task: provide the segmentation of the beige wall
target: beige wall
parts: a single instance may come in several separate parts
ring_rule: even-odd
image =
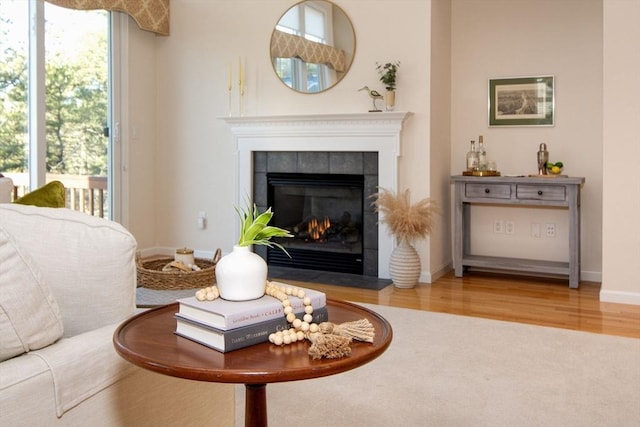
[[[640,278],[636,269],[640,258],[640,224],[637,219],[640,211],[640,182],[632,175],[637,168],[637,161],[640,157],[640,138],[639,134],[640,104],[640,42],[640,2],[623,0],[604,0],[604,130],[603,171],[604,179],[603,194],[603,278],[601,290],[601,301],[640,303]]]
[[[429,100],[430,135],[429,140],[429,175],[427,179],[429,187],[430,196],[438,203],[441,213],[436,222],[436,226],[430,236],[430,277],[434,280],[451,269],[452,251],[451,226],[451,215],[449,211],[450,199],[450,177],[451,145],[450,133],[451,123],[451,3],[447,1],[432,2],[430,54],[431,58],[429,86],[430,95]]]
[[[601,272],[602,134],[602,0],[545,0],[523,1],[487,0],[478,1],[454,0],[452,30],[452,148],[451,171],[459,174],[463,170],[465,155],[469,148],[469,141],[483,134],[489,158],[495,160],[502,174],[537,174],[536,154],[540,143],[547,143],[551,161],[563,161],[567,175],[586,177],[586,183],[582,190],[582,279],[599,281]],[[472,249],[473,253],[568,261],[568,218],[565,210],[552,209],[500,208],[472,207]],[[551,127],[530,127],[490,128],[487,124],[487,82],[491,77],[553,75],[555,79],[555,125]],[[557,238],[531,238],[531,223],[557,224]],[[515,233],[511,235],[493,233],[493,219],[515,221]]]
[[[125,18],[123,24],[124,32],[121,63],[119,69],[123,84],[121,92],[118,96],[122,97],[122,108],[120,120],[120,131],[123,157],[122,186],[123,197],[122,222],[135,236],[141,249],[156,246],[156,229],[157,223],[156,192],[159,188],[156,182],[156,170],[157,122],[156,105],[157,89],[155,67],[156,63],[155,34],[139,30],[133,19]]]
[[[131,127],[143,131],[136,121],[156,113],[155,127],[147,132],[155,132],[152,154],[156,169],[148,169],[145,159],[132,159],[132,172],[144,170],[155,184],[136,191],[137,181],[132,180],[131,202],[144,210],[145,216],[136,218],[137,210],[132,208],[131,225],[143,248],[191,246],[198,250],[211,252],[219,246],[225,251],[231,250],[234,234],[228,225],[234,223],[234,159],[231,135],[228,126],[219,118],[228,115],[227,87],[228,63],[236,64],[240,55],[246,63],[246,80],[245,115],[268,115],[306,113],[364,112],[370,108],[371,100],[359,89],[365,85],[382,90],[375,67],[377,62],[401,61],[397,89],[396,111],[413,111],[404,133],[403,155],[400,161],[399,183],[402,188],[410,187],[415,199],[429,196],[429,123],[428,119],[430,70],[429,41],[430,1],[403,0],[367,2],[365,8],[360,0],[347,0],[338,2],[355,25],[357,41],[355,61],[349,74],[332,90],[317,95],[304,95],[292,91],[275,78],[268,54],[269,41],[273,27],[281,15],[293,3],[287,0],[253,1],[183,1],[172,3],[170,37],[155,37],[155,70],[146,68],[151,75],[140,77],[145,83],[153,79],[158,88],[143,112],[132,112]],[[430,280],[429,243],[421,242],[420,251],[423,264],[423,280]],[[195,228],[198,211],[207,212],[208,227],[205,231]],[[450,251],[437,247],[437,263],[441,265],[450,259]],[[132,85],[132,101],[147,97],[146,91],[137,96],[138,87]],[[140,200],[154,199],[151,216],[148,206]],[[139,53],[131,51],[130,56],[133,62]],[[390,32],[386,23],[394,27]]]
[[[338,0],[356,27],[357,49],[352,70],[333,90],[317,95],[304,95],[292,92],[275,79],[268,57],[268,43],[273,25],[292,1],[279,0],[198,1],[186,0],[172,3],[171,37],[157,37],[131,29],[129,37],[129,116],[124,141],[129,151],[129,225],[143,249],[172,248],[187,245],[201,251],[230,250],[234,233],[228,226],[233,221],[233,150],[229,128],[218,118],[228,114],[226,85],[229,62],[245,57],[247,74],[246,115],[359,112],[368,110],[371,101],[358,89],[365,84],[382,90],[375,69],[375,62],[401,60],[396,110],[414,112],[407,124],[399,176],[400,187],[411,188],[414,199],[432,195],[442,206],[442,222],[430,240],[417,245],[423,264],[422,280],[426,281],[446,270],[451,260],[449,175],[461,172],[469,140],[483,133],[491,156],[504,174],[535,172],[535,153],[540,142],[548,143],[552,159],[565,161],[567,174],[587,177],[583,192],[583,279],[600,280],[602,269],[602,155],[603,151],[602,0],[458,0],[431,3],[427,0]],[[550,74],[556,77],[556,126],[548,128],[488,129],[486,121],[487,78],[491,77]],[[567,257],[565,212],[514,209],[501,213],[479,211],[478,250],[524,250],[526,255]],[[533,221],[558,223],[558,237],[554,240],[529,238],[529,224]],[[496,215],[516,222],[516,235],[508,237],[491,234],[489,226]],[[207,230],[196,229],[197,212],[206,211],[209,223]],[[608,289],[620,289],[618,283],[606,283]],[[611,180],[612,188],[621,185],[617,177]],[[640,294],[637,283],[628,292]],[[635,133],[625,129],[627,142]],[[447,39],[451,14],[451,44]]]

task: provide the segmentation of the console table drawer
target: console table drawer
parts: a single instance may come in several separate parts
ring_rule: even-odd
[[[564,201],[566,198],[566,186],[555,186],[533,185],[517,185],[516,192],[516,199],[536,200],[559,201]]]
[[[465,196],[469,198],[486,198],[507,199],[511,198],[511,185],[495,184],[465,184]]]

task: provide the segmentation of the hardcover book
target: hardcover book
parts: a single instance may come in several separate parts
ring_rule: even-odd
[[[217,329],[228,330],[250,325],[274,319],[284,318],[283,307],[280,301],[268,295],[264,295],[260,298],[249,301],[229,301],[219,298],[212,301],[199,301],[195,296],[179,299],[179,314]],[[306,295],[311,299],[311,304],[315,310],[326,306],[326,294],[315,290],[299,288],[304,290]],[[293,296],[288,297],[296,315],[304,312],[303,300]]]
[[[176,317],[177,322],[175,334],[222,352],[226,352],[243,348],[268,341],[269,335],[279,330],[283,330],[289,327],[287,322],[284,316],[274,319],[246,326],[224,331],[198,322],[192,319],[178,313]],[[313,323],[320,323],[328,320],[328,309],[325,307],[313,311]]]

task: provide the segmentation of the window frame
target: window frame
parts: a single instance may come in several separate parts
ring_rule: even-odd
[[[107,146],[108,213],[109,219],[122,223],[126,217],[122,201],[124,174],[126,170],[120,128],[122,113],[122,77],[127,74],[121,71],[123,66],[122,50],[127,44],[128,37],[127,14],[108,11],[108,47],[107,124],[109,130]],[[46,183],[46,128],[45,115],[46,111],[45,68],[45,7],[44,0],[29,0],[28,10],[29,18],[29,46],[28,51],[29,77],[27,105],[29,130],[28,135],[29,154],[28,158],[29,190],[40,187]]]

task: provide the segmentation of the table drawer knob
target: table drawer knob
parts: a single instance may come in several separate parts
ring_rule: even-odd
[[[537,194],[541,196],[543,193],[543,191],[542,190],[538,190]]]
[[[489,194],[490,193],[490,189],[489,188],[485,188],[485,190],[484,190],[486,194]]]

